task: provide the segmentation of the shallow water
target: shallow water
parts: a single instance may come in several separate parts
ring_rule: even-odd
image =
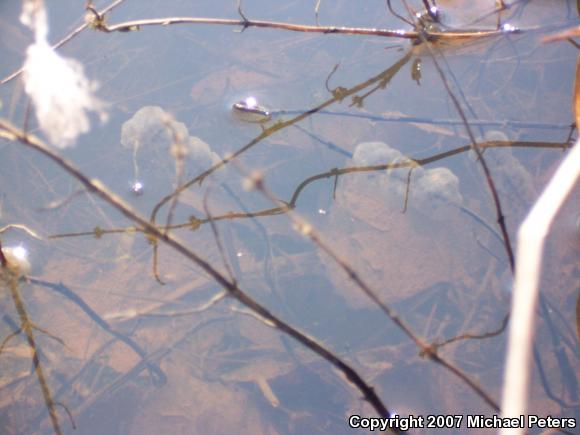
[[[373,386],[388,408],[400,414],[496,414],[475,392],[447,371],[419,356],[419,350],[319,247],[297,232],[285,214],[242,216],[274,207],[259,191],[245,191],[246,174],[256,169],[276,198],[291,203],[331,247],[421,337],[434,344],[465,334],[481,335],[498,329],[509,309],[511,274],[493,203],[479,163],[468,149],[446,154],[471,142],[436,70],[433,54],[471,124],[475,138],[490,146],[484,153],[497,187],[513,246],[519,223],[563,157],[573,121],[571,106],[577,50],[566,42],[542,44],[540,38],[554,29],[577,23],[575,1],[522,2],[503,14],[501,19],[522,29],[541,28],[482,40],[438,43],[429,49],[402,40],[344,35],[322,35],[266,29],[184,25],[145,27],[136,32],[106,34],[84,31],[58,52],[83,62],[88,76],[100,82],[99,97],[108,103],[109,123],[94,122],[91,131],[62,154],[146,216],[175,188],[234,152],[238,157],[165,204],[156,218],[190,247],[276,314],[333,350]],[[66,346],[36,330],[41,362],[54,400],[69,408],[78,430],[74,431],[64,410],[56,409],[64,433],[315,433],[348,433],[349,414],[374,415],[373,409],[330,365],[302,346],[247,313],[233,299],[212,300],[221,291],[218,284],[170,248],[159,244],[155,279],[153,242],[101,200],[82,191],[75,180],[38,154],[8,141],[0,141],[0,228],[9,223],[25,224],[43,237],[39,241],[16,229],[1,234],[2,246],[26,246],[36,281],[19,285],[28,315],[35,325],[64,341]],[[545,379],[535,374],[531,391],[530,413],[578,418],[578,339],[575,335],[579,242],[577,188],[558,218],[548,242],[542,286],[548,309],[538,315],[537,349]],[[4,433],[49,433],[53,431],[24,336],[11,338],[0,356],[0,418]],[[497,403],[500,399],[506,331],[492,337],[462,340],[444,346],[438,352],[478,382]],[[188,3],[154,1],[120,6],[109,18],[110,23],[147,17],[194,15],[237,18],[234,2],[196,2],[194,10]],[[384,1],[354,2],[321,3],[321,25],[409,28],[385,10]],[[6,76],[19,66],[31,35],[18,24],[16,4],[0,4],[0,77]],[[242,3],[248,18],[315,24],[314,5],[295,2],[278,5],[256,0]],[[440,0],[446,25],[492,28],[498,20],[496,13],[473,25],[495,2],[455,2],[453,8]],[[19,80],[0,86],[1,116],[21,126],[26,105]],[[246,123],[231,114],[231,104],[250,96],[279,114],[266,124]],[[80,22],[81,6],[62,7],[50,4],[51,40],[56,40]],[[2,289],[0,337],[8,337],[19,319],[9,294]],[[215,216],[220,248],[206,216]],[[131,182],[143,181],[142,195],[131,191]],[[30,131],[43,137],[33,117]],[[465,423],[452,433],[468,433]]]

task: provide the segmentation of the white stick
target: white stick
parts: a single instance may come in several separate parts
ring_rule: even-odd
[[[542,263],[542,255],[545,239],[555,215],[569,194],[580,174],[580,139],[562,163],[520,227],[518,234],[518,244],[516,256],[516,265],[515,284],[511,312],[508,347],[502,403],[502,417],[511,418],[526,414],[530,375],[532,364],[531,358],[535,327],[534,323],[539,291],[539,281]],[[525,428],[501,429],[500,435],[524,433]]]

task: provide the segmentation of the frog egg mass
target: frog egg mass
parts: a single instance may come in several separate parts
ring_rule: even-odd
[[[183,176],[188,177],[212,166],[222,160],[203,140],[190,134],[186,124],[177,120],[173,115],[158,106],[143,106],[130,119],[123,123],[121,130],[120,144],[129,152],[125,153],[127,161],[132,161],[133,171],[127,178],[128,189],[131,194],[138,196],[143,195],[145,187],[152,194],[171,189],[176,176],[176,161],[182,162]]]
[[[354,164],[358,166],[372,166],[392,164],[409,164],[408,167],[394,168],[384,172],[380,171],[375,174],[378,178],[366,181],[366,186],[362,184],[358,187],[367,191],[375,189],[390,206],[395,208],[404,203],[407,192],[407,183],[409,179],[409,206],[434,220],[445,219],[449,206],[459,206],[463,200],[459,187],[459,179],[451,170],[441,167],[427,169],[413,165],[413,160],[407,157],[397,150],[382,142],[362,142],[355,148],[352,159]],[[412,169],[411,178],[407,176]]]
[[[378,142],[366,142],[358,144],[355,149],[353,155],[353,162],[358,166],[372,166],[390,163],[394,160],[404,156],[399,151],[392,148],[385,143],[376,141]]]

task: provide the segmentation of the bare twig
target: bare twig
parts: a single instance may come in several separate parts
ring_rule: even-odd
[[[141,317],[153,317],[160,318],[190,316],[193,314],[198,314],[207,310],[228,296],[228,291],[223,291],[218,293],[217,293],[204,303],[195,308],[177,311],[154,311],[156,310],[139,311],[132,309],[122,311],[108,314],[102,317],[108,320],[115,321],[123,321]]]
[[[466,131],[471,142],[473,148],[477,155],[479,161],[484,172],[487,183],[492,196],[496,211],[497,221],[501,231],[511,270],[514,271],[514,257],[510,240],[509,234],[507,230],[499,196],[490,171],[482,152],[476,140],[468,120],[457,98],[452,91],[440,65],[436,57],[435,51],[439,49],[430,45],[427,40],[427,35],[420,33],[420,37],[425,44],[432,59],[434,65],[451,100],[463,122]],[[443,56],[439,50],[438,55]]]
[[[437,350],[447,345],[458,341],[465,340],[470,340],[474,339],[479,340],[493,337],[498,335],[504,332],[509,320],[509,315],[505,315],[500,327],[493,331],[488,331],[490,332],[475,334],[477,333],[465,333],[446,340],[442,342],[432,344],[432,347]]]
[[[37,346],[33,330],[33,326],[29,319],[24,303],[20,295],[18,280],[18,276],[6,268],[0,269],[0,277],[5,284],[9,287],[12,298],[20,319],[20,328],[25,334],[28,342],[35,371],[50,418],[54,432],[58,435],[62,434],[59,421],[51,391],[48,385],[38,354]]]
[[[410,25],[414,27],[414,23],[410,20],[404,17],[398,13],[394,10],[391,4],[391,0],[386,0],[386,3],[387,7],[391,13],[392,14],[399,19]]]
[[[0,241],[0,265],[2,268],[6,268],[8,266],[8,262],[5,256],[3,251],[2,246],[1,239]]]
[[[210,224],[214,239],[218,248],[218,250],[227,273],[232,283],[236,283],[236,280],[234,274],[226,257],[222,241],[216,224],[209,209],[208,200],[210,189],[208,189],[204,195],[203,204],[204,210],[206,214],[208,220]]]
[[[237,11],[244,23],[247,23],[249,21],[242,11],[242,0],[237,0]],[[247,25],[244,25],[241,31],[245,30],[247,27]]]
[[[15,337],[19,335],[22,331],[22,327],[18,327],[17,329],[5,337],[0,345],[0,355],[1,355],[3,351],[5,346]]]
[[[51,47],[54,49],[56,49],[64,45],[72,39],[83,30],[88,27],[88,23],[85,22],[79,26],[66,36]],[[98,12],[102,16],[106,14],[112,10],[120,4],[126,0],[114,0],[110,5]],[[0,81],[0,86],[12,80],[17,77],[22,73],[23,69],[20,68],[1,80]]]
[[[273,314],[266,308],[235,284],[230,282],[207,261],[202,258],[174,236],[161,230],[135,211],[119,197],[108,190],[100,181],[89,178],[71,163],[61,157],[54,152],[40,139],[31,135],[25,135],[17,128],[6,121],[0,119],[0,125],[2,136],[15,141],[19,141],[26,146],[31,148],[47,157],[85,186],[89,191],[98,196],[148,233],[160,240],[191,261],[195,263],[208,274],[232,296],[245,306],[272,323],[281,331],[290,336],[337,368],[362,394],[379,415],[383,417],[388,417],[392,415],[371,386],[351,367],[336,355],[314,339],[306,335]],[[392,429],[395,433],[399,433],[399,429]]]
[[[172,141],[170,148],[170,155],[174,158],[175,168],[175,182],[176,187],[183,184],[183,173],[184,161],[186,154],[190,151],[187,146],[189,139],[188,137],[181,137],[181,136],[174,126],[174,120],[167,115],[164,115],[163,123],[166,129],[171,133]],[[169,231],[178,202],[179,195],[175,195],[171,202],[167,216],[165,227],[165,231]]]
[[[316,3],[314,10],[315,14],[315,21],[317,26],[320,26],[319,15],[321,3],[322,0],[317,0]]]
[[[341,268],[363,293],[373,301],[381,310],[405,335],[411,339],[420,350],[420,354],[428,358],[432,361],[442,366],[452,373],[467,385],[493,409],[499,412],[499,407],[487,392],[477,384],[458,368],[437,354],[436,348],[427,344],[423,339],[416,335],[391,307],[381,300],[376,291],[372,289],[360,275],[353,269],[351,265],[337,254],[317,233],[309,222],[302,218],[292,211],[289,211],[288,216],[297,232],[309,238],[316,246],[333,260]],[[266,197],[275,204],[278,202],[277,198],[267,189],[262,180],[257,180],[255,187]]]
[[[146,26],[163,26],[179,24],[205,24],[239,26],[243,29],[251,27],[264,28],[271,28],[297,32],[329,34],[337,34],[360,35],[406,39],[418,41],[420,37],[416,30],[386,29],[327,26],[297,24],[259,20],[252,20],[245,18],[239,20],[235,19],[190,17],[167,17],[129,21],[113,25],[109,25],[104,22],[95,24],[94,28],[108,33],[118,31],[123,32],[134,31]],[[442,40],[479,39],[501,35],[506,33],[505,29],[488,30],[482,29],[469,30],[431,31],[427,33],[429,40]],[[512,31],[520,31],[518,28]]]
[[[34,231],[29,228],[25,225],[21,224],[9,224],[0,228],[0,234],[12,229],[17,229],[22,231],[26,233],[32,237],[38,240],[42,240],[44,239],[40,236]]]
[[[334,168],[326,172],[311,176],[302,181],[295,189],[289,201],[282,201],[283,205],[276,207],[252,212],[245,209],[240,212],[228,212],[224,214],[212,216],[213,221],[244,219],[260,217],[276,216],[286,213],[295,207],[304,189],[314,182],[330,178],[334,179],[334,191],[336,190],[338,178],[342,175],[372,172],[382,172],[402,168],[412,168],[418,166],[425,166],[434,162],[470,151],[472,147],[467,145],[421,159],[409,158],[409,160],[373,166]],[[526,142],[514,141],[503,142],[498,141],[479,142],[480,149],[503,147],[546,148],[566,150],[568,142],[558,143]],[[96,226],[92,231],[75,232],[49,235],[48,239],[53,239],[73,237],[92,236],[98,238],[108,234],[120,234],[128,232],[144,232],[141,228],[133,226],[122,228],[104,229]],[[209,222],[209,218],[199,219],[191,217],[189,221],[171,225],[171,230],[185,229],[194,230]],[[501,236],[474,212],[466,208],[460,206],[461,210],[486,227],[499,241],[503,243]]]
[[[211,174],[227,164],[259,143],[264,139],[289,126],[293,125],[335,103],[366,88],[370,85],[379,82],[385,87],[402,67],[407,64],[412,55],[410,50],[398,61],[386,70],[374,77],[349,89],[343,89],[341,92],[333,93],[333,97],[315,107],[304,112],[286,121],[280,121],[262,131],[263,132],[233,153],[226,156],[219,162],[200,174],[180,186],[171,193],[160,200],[153,209],[151,216],[151,222],[155,222],[157,215],[163,206],[169,202],[174,196],[187,189],[197,183],[201,183]]]
[[[39,285],[57,292],[71,301],[76,305],[98,325],[102,329],[131,348],[144,362],[148,356],[146,352],[141,346],[128,336],[116,331],[78,295],[72,291],[62,283],[57,284],[33,278],[29,278],[30,284]],[[166,381],[166,377],[159,367],[153,365],[147,366],[155,383],[162,385]]]

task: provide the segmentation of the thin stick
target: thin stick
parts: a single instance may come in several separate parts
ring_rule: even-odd
[[[11,229],[17,229],[25,232],[32,237],[38,240],[43,240],[43,238],[36,233],[25,225],[21,224],[8,224],[0,228],[0,234],[1,234]]]
[[[542,255],[545,239],[556,214],[566,199],[580,175],[580,140],[574,147],[560,166],[520,227],[518,234],[517,263],[515,278],[515,284],[511,315],[512,319],[509,330],[508,352],[505,373],[505,380],[502,399],[503,417],[514,417],[525,414],[527,407],[531,357],[535,326],[535,314],[539,292],[539,281],[542,262]],[[501,430],[500,434],[517,434],[522,433],[518,428]]]
[[[197,176],[191,179],[160,200],[153,209],[151,216],[151,222],[155,223],[156,217],[162,207],[166,204],[176,195],[197,183],[201,183],[211,174],[227,164],[259,143],[264,139],[285,128],[301,121],[333,104],[366,88],[372,84],[379,82],[385,87],[390,81],[399,71],[412,58],[412,52],[410,49],[401,59],[384,71],[368,80],[349,89],[345,89],[331,98],[315,107],[304,112],[297,116],[286,121],[281,121],[262,131],[262,133],[234,152],[226,156],[219,162]],[[156,250],[156,244],[153,249]]]
[[[3,269],[7,267],[8,266],[8,262],[6,258],[2,249],[2,244],[0,239],[0,265]]]
[[[19,141],[24,145],[33,149],[47,157],[68,173],[75,178],[89,190],[138,225],[145,231],[163,242],[185,257],[195,263],[207,273],[233,297],[260,316],[271,322],[282,332],[289,335],[341,371],[348,381],[353,384],[381,417],[389,417],[393,415],[386,407],[373,388],[351,367],[336,355],[321,344],[271,313],[269,310],[245,292],[235,283],[231,283],[207,261],[190,249],[180,240],[169,233],[164,232],[135,211],[119,197],[108,190],[99,180],[91,179],[72,164],[51,150],[42,140],[32,135],[26,135],[16,127],[4,120],[0,120],[0,135],[10,140]],[[392,428],[393,433],[401,433],[398,429]]]
[[[38,355],[37,346],[34,335],[32,324],[28,318],[28,315],[19,291],[18,284],[18,279],[15,274],[4,268],[1,272],[3,279],[9,287],[14,304],[19,316],[21,328],[25,333],[29,346],[35,372],[39,382],[44,400],[46,405],[55,434],[61,435],[62,433],[55,408],[55,404],[40,362]]]
[[[186,144],[188,143],[190,137],[180,137],[173,125],[174,120],[171,118],[166,116],[163,122],[166,129],[171,133],[172,139],[172,143],[170,146],[170,153],[174,159],[176,176],[175,177],[175,181],[176,187],[182,184],[184,161],[185,156],[189,151]],[[170,229],[175,211],[179,200],[179,195],[175,195],[170,205],[166,220],[165,230],[167,233]]]
[[[435,55],[434,49],[437,50],[436,47],[432,47],[427,41],[426,35],[421,32],[420,36],[428,50],[434,65],[451,100],[464,124],[467,133],[473,148],[477,155],[479,161],[484,172],[487,183],[492,196],[496,211],[497,221],[500,228],[511,270],[514,271],[514,257],[509,235],[507,230],[499,196],[490,171],[482,152],[476,140],[470,125],[462,108],[456,96],[452,91]],[[438,55],[443,56],[439,50]]]
[[[146,351],[136,342],[130,337],[116,331],[78,295],[72,291],[62,283],[57,284],[33,278],[29,278],[30,283],[48,288],[59,293],[71,301],[76,305],[98,325],[103,330],[124,343],[128,346],[144,361],[148,358]],[[160,385],[166,383],[166,376],[160,368],[154,365],[147,365],[154,382]]]
[[[57,49],[68,42],[74,37],[86,28],[88,27],[88,23],[85,22],[79,26],[66,36],[52,46],[53,49]],[[0,81],[0,86],[12,80],[17,77],[23,72],[22,67],[9,75]],[[116,0],[108,6],[101,10],[99,13],[101,16],[106,14],[117,6],[125,0]]]
[[[428,157],[421,159],[412,158],[406,161],[375,166],[365,167],[354,167],[334,168],[329,171],[308,177],[296,187],[290,201],[282,201],[284,205],[272,208],[252,212],[246,209],[241,212],[230,212],[220,215],[212,216],[213,221],[243,219],[259,217],[275,216],[285,213],[296,206],[300,196],[306,187],[316,181],[332,177],[334,180],[333,197],[336,189],[339,176],[352,173],[373,172],[380,172],[398,168],[412,168],[416,166],[425,166],[434,162],[472,150],[470,145],[463,146]],[[104,235],[144,231],[140,228],[133,226],[121,228],[104,229],[97,226],[91,231],[87,231],[57,234],[49,235],[48,239],[54,239],[72,237],[91,236],[98,238]],[[505,142],[491,141],[479,143],[480,149],[502,147],[527,147],[534,148],[567,149],[567,143],[517,142]],[[471,210],[459,205],[462,211],[484,226],[503,244],[501,235],[485,221]],[[190,221],[171,225],[171,230],[184,229],[193,230],[209,222],[209,219],[195,219],[193,225],[190,217]]]
[[[493,409],[499,412],[499,407],[487,392],[477,384],[458,368],[437,354],[436,347],[428,345],[425,341],[414,333],[411,329],[390,306],[383,302],[376,291],[370,287],[362,277],[322,239],[308,222],[289,209],[288,216],[296,231],[309,238],[317,247],[331,258],[347,274],[349,279],[354,282],[357,287],[378,306],[381,310],[403,333],[412,340],[419,349],[421,355],[442,366],[455,375],[467,385]],[[266,198],[275,203],[279,200],[267,189],[262,180],[257,180],[255,186]]]
[[[386,37],[416,40],[420,39],[420,32],[413,30],[346,27],[310,25],[259,20],[241,19],[208,18],[200,17],[168,17],[164,18],[146,19],[129,21],[113,25],[109,25],[104,22],[98,21],[92,24],[97,29],[108,33],[117,31],[122,32],[134,31],[146,26],[164,26],[178,24],[204,24],[238,26],[244,29],[250,27],[278,29],[297,32],[329,34],[341,34]],[[441,32],[435,31],[427,33],[429,40],[441,40],[478,39],[502,35],[510,32],[503,29],[489,30],[453,30]],[[515,31],[522,32],[518,29],[513,30]]]
[[[230,279],[232,283],[236,282],[235,276],[226,257],[225,252],[221,238],[216,224],[209,209],[208,199],[211,189],[208,189],[204,196],[203,203],[203,207],[210,225],[215,242],[218,248],[219,253],[223,264]]]

